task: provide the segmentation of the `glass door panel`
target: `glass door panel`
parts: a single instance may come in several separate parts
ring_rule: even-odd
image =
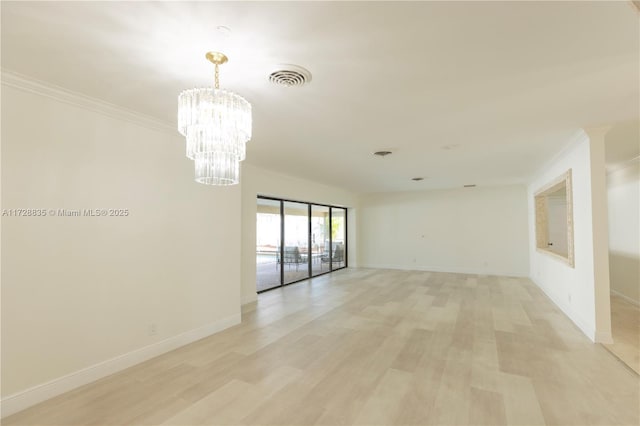
[[[346,210],[341,208],[331,208],[331,244],[332,248],[331,269],[333,270],[342,268],[346,266]]]
[[[256,246],[256,283],[257,291],[261,291],[280,286],[281,284],[281,274],[279,266],[280,252],[281,226],[281,212],[280,201],[276,200],[262,199],[258,198],[257,203]]]
[[[282,267],[284,272],[284,284],[310,277],[309,276],[309,205],[305,203],[300,203],[284,201],[284,246]]]
[[[329,215],[330,207],[312,205],[311,225],[312,237],[311,264],[313,276],[330,271],[329,262],[329,224]]]

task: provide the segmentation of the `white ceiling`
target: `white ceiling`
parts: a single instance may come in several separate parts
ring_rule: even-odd
[[[629,121],[617,123],[608,130],[605,136],[605,150],[607,169],[612,171],[628,165],[629,161],[633,160],[637,160],[640,155],[640,120],[631,120]]]
[[[212,66],[203,58],[207,50],[223,50],[231,59],[221,70],[221,85],[245,96],[254,106],[254,138],[248,145],[248,163],[361,192],[410,190],[459,186],[468,183],[490,185],[524,182],[581,127],[629,121],[639,116],[639,15],[629,2],[299,2],[172,2],[50,2],[38,3],[2,1],[2,68],[175,123],[177,94],[183,89],[212,83]],[[312,84],[298,88],[274,87],[266,77],[277,63],[299,64],[313,72]],[[395,154],[381,159],[370,154],[378,149],[391,149]],[[232,29],[230,37],[215,29],[220,24]],[[413,176],[426,177],[421,183],[409,180]]]

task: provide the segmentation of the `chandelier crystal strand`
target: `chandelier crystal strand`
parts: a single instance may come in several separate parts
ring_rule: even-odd
[[[200,183],[212,185],[232,185],[238,183],[239,179],[239,162],[236,156],[230,153],[222,152],[212,152],[208,153],[198,154],[195,159],[195,180]]]
[[[243,98],[229,91],[204,88],[202,89],[193,89],[182,92],[179,98],[180,111],[179,118],[179,130],[186,138],[186,156],[194,160],[197,153],[212,152],[217,149],[231,150],[235,148],[241,162],[246,158],[246,149],[245,145],[251,138],[251,105]]]
[[[231,185],[239,182],[239,162],[246,158],[246,143],[251,139],[252,115],[250,103],[240,96],[232,92],[219,89],[219,64],[226,62],[226,56],[215,52],[209,52],[206,57],[215,64],[214,88],[197,88],[183,91],[179,96],[178,130],[186,139],[186,156],[195,161],[195,180],[200,183],[214,185]]]

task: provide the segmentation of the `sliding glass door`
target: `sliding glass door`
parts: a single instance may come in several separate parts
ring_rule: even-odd
[[[345,266],[346,260],[346,210],[339,208],[331,208],[331,237],[332,246],[331,269],[334,270],[339,269]]]
[[[281,227],[281,205],[280,201],[259,198],[257,201],[256,234],[256,265],[257,281],[256,283],[257,291],[262,291],[276,287],[281,286],[281,274],[279,264],[280,255]]]
[[[309,207],[307,204],[285,201],[284,204],[284,239],[285,243],[283,256],[284,284],[286,284],[304,279],[309,277],[308,257],[309,253],[308,246],[309,241],[308,234],[309,227],[308,216],[308,211]]]
[[[256,286],[258,292],[289,284],[345,267],[347,266],[346,250],[347,246],[346,235],[346,209],[342,208],[311,203],[277,199],[269,197],[258,197],[257,203],[256,256]]]
[[[329,215],[330,211],[330,207],[324,206],[312,205],[311,223],[312,235],[312,252],[311,259],[312,275],[317,275],[329,271],[328,262],[328,253],[330,230]]]

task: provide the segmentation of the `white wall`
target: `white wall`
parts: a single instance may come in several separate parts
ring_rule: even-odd
[[[610,173],[607,180],[608,184],[609,243],[610,275],[610,283],[612,291],[616,292],[640,305],[640,162],[636,159],[625,166]]]
[[[240,187],[215,188],[194,183],[192,162],[184,157],[184,142],[177,132],[137,124],[94,111],[102,109],[125,116],[91,101],[65,94],[56,100],[58,92],[16,80],[10,83],[43,92],[43,96],[11,86],[2,78],[2,209],[129,209],[127,217],[2,217],[2,404],[3,416],[73,387],[231,325],[240,321]],[[157,333],[149,336],[151,324],[156,324]]]
[[[528,276],[527,221],[526,187],[522,186],[485,187],[417,192],[370,194],[361,198],[359,220],[359,241],[360,265],[368,267],[428,270],[437,271],[522,276]]]
[[[347,216],[348,224],[348,260],[350,268],[357,266],[356,216],[357,206],[357,197],[352,193],[340,188],[319,184],[314,182],[280,174],[249,164],[245,161],[242,165],[242,175],[241,179],[242,195],[242,303],[247,303],[256,300],[256,230],[257,196],[261,195],[300,201],[322,203],[348,208]]]
[[[600,229],[601,220],[594,220],[594,203],[606,204],[600,198],[605,192],[597,190],[599,174],[604,178],[604,139],[590,138],[584,132],[580,132],[569,146],[537,174],[528,187],[529,217],[529,245],[531,278],[565,313],[589,338],[595,341],[610,341],[610,317],[607,300],[606,308],[598,304],[602,302],[598,286],[605,287],[608,294],[608,280],[603,281],[600,272],[608,267],[606,259],[601,259],[598,254],[601,247],[594,247],[602,242],[599,238],[603,232],[606,238],[606,213],[604,217],[604,230]],[[541,188],[567,171],[572,168],[574,239],[575,268],[560,260],[535,248],[535,217],[534,194]],[[604,244],[604,251],[607,245],[605,239]]]

